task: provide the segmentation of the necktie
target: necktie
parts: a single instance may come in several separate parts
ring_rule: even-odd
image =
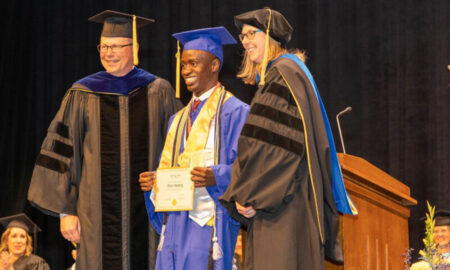
[[[189,135],[192,123],[191,122],[191,118],[190,118],[192,115],[196,110],[198,106],[201,102],[200,99],[195,99],[192,105],[190,114],[188,118],[188,124],[186,132],[186,137],[190,136]]]
[[[201,101],[199,100],[201,99],[197,99],[195,100],[194,100],[192,108],[192,112],[195,112],[197,108]]]

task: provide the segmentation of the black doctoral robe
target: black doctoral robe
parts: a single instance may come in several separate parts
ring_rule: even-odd
[[[29,202],[50,214],[64,213],[78,216],[81,224],[81,242],[78,246],[76,269],[153,269],[155,261],[157,236],[148,221],[143,194],[138,183],[139,173],[144,171],[155,170],[162,150],[169,117],[181,108],[181,103],[175,99],[173,90],[169,82],[136,68],[124,77],[114,77],[104,72],[94,74],[75,83],[66,95],[57,114],[50,125],[35,166],[28,195]]]
[[[272,62],[266,74],[266,84],[259,88],[252,101],[249,115],[238,142],[238,153],[232,169],[231,182],[221,201],[234,218],[248,225],[247,241],[245,253],[245,269],[303,269],[307,270],[324,269],[324,255],[336,261],[342,260],[341,250],[337,241],[338,217],[333,196],[328,141],[319,105],[311,83],[301,68],[289,58],[279,58]],[[247,219],[236,212],[235,201],[246,206],[252,206],[258,211],[253,218]]]
[[[50,270],[49,266],[46,262],[45,260],[38,256],[33,254],[32,254],[28,256],[23,256],[17,259],[15,263],[13,264],[14,270]]]

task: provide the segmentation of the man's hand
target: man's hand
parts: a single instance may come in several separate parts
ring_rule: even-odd
[[[139,181],[141,188],[142,191],[149,191],[153,188],[156,178],[156,172],[154,171],[146,171],[148,172],[144,172],[139,175]]]
[[[241,205],[237,202],[235,202],[236,208],[239,214],[240,214],[247,218],[251,218],[255,216],[256,214],[256,210],[251,206],[246,207]]]
[[[215,177],[213,172],[211,168],[205,167],[195,167],[191,172],[191,179],[194,183],[195,188],[202,187],[212,186],[216,185]]]
[[[80,243],[80,233],[81,231],[80,224],[78,216],[71,215],[67,215],[65,216],[60,218],[60,229],[63,236],[66,240],[77,243]]]

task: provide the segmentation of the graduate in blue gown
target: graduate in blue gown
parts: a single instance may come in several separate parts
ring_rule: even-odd
[[[194,198],[194,207],[192,211],[170,212],[155,212],[154,202],[151,190],[156,176],[155,172],[143,172],[139,180],[144,191],[149,218],[155,230],[161,234],[157,256],[156,269],[231,269],[233,253],[240,224],[231,218],[217,199],[227,190],[230,179],[231,167],[237,153],[237,141],[248,113],[249,107],[226,90],[218,81],[218,75],[223,62],[222,45],[236,42],[224,27],[216,27],[173,34],[184,45],[181,60],[181,73],[189,91],[193,92],[193,97],[189,104],[170,119],[169,128],[159,168],[182,167],[189,167],[192,155],[200,151],[206,160],[204,166],[192,167],[191,178],[195,185]]]

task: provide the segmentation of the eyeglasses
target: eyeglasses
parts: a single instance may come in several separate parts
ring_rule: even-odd
[[[119,52],[125,47],[133,45],[131,42],[130,44],[120,45],[112,45],[98,44],[97,46],[97,50],[101,53],[106,53],[110,48],[113,53],[117,53]]]
[[[259,30],[251,30],[246,32],[248,33],[243,34],[239,34],[239,38],[241,42],[243,41],[246,36],[248,40],[250,40],[254,39],[255,35],[255,33],[259,32],[263,32],[264,31],[257,29]]]

